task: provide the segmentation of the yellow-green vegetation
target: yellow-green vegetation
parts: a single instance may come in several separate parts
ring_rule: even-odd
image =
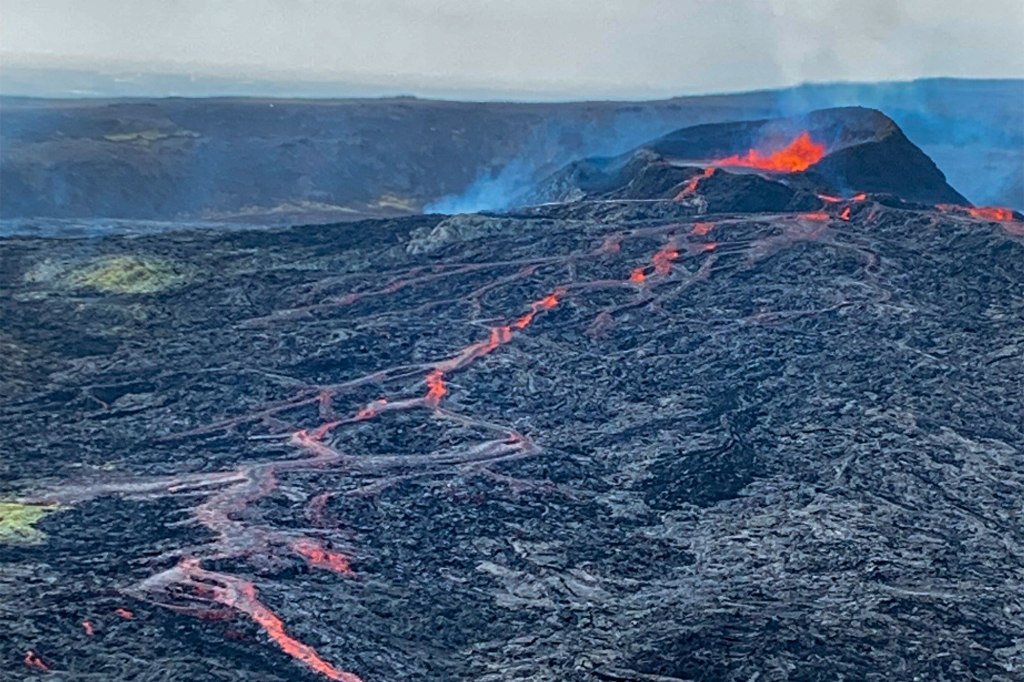
[[[113,142],[121,142],[134,143],[146,145],[156,141],[173,137],[183,137],[196,138],[201,137],[199,133],[187,130],[180,130],[169,132],[165,132],[155,129],[120,133],[115,133],[104,135],[104,139]]]
[[[34,526],[44,517],[57,510],[57,505],[35,505],[12,502],[0,502],[0,544],[30,544],[39,542],[46,536]]]
[[[91,288],[108,293],[129,294],[144,294],[158,292],[183,282],[187,278],[168,261],[158,258],[133,255],[121,255],[102,258],[69,274],[69,285],[78,288]]]

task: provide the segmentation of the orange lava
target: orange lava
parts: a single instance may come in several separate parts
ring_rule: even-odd
[[[508,326],[491,327],[489,339],[481,350],[481,354],[486,354],[491,352],[496,349],[501,345],[511,341],[511,328]]]
[[[130,619],[134,618],[134,613],[127,609],[119,608],[114,611],[114,613],[122,618],[126,619]]]
[[[813,212],[809,213],[804,213],[800,214],[800,217],[808,220],[817,221],[828,221],[830,218],[829,214],[822,212]]]
[[[41,671],[49,671],[50,669],[40,657],[32,650],[28,650],[25,654],[24,659],[24,664],[29,667],[37,669]]]
[[[447,392],[447,388],[444,379],[444,374],[440,369],[435,369],[430,372],[425,379],[428,390],[424,399],[427,404],[436,407]]]
[[[750,149],[745,156],[734,155],[714,162],[713,166],[730,166],[755,168],[764,170],[784,172],[795,172],[805,170],[822,159],[826,153],[824,144],[815,143],[811,138],[809,132],[804,131],[785,147],[764,155],[756,149]]]
[[[669,243],[656,252],[652,257],[651,262],[654,268],[655,274],[662,276],[670,274],[673,261],[678,258],[680,254],[672,240]],[[642,284],[647,280],[646,268],[642,267],[637,267],[632,270],[630,275],[628,281],[635,284]],[[710,230],[710,224],[698,223],[698,225],[708,225],[708,230]]]
[[[303,539],[292,543],[291,548],[298,554],[305,558],[310,566],[325,569],[345,576],[354,577],[355,573],[350,566],[349,560],[343,555],[326,550],[319,544],[313,540]]]
[[[663,276],[670,273],[672,261],[679,257],[679,252],[675,249],[673,245],[669,244],[653,255],[652,260],[656,273]]]
[[[516,329],[524,329],[531,324],[535,316],[535,312],[531,311],[523,315],[514,322],[513,325]]]
[[[681,191],[676,195],[675,200],[679,200],[696,191],[698,184],[705,178],[710,177],[714,174],[716,169],[713,167],[709,167],[704,169],[703,173],[690,179]]]
[[[447,388],[444,380],[445,372],[460,369],[475,360],[490,353],[502,345],[511,342],[513,330],[522,330],[531,324],[539,312],[550,310],[557,306],[566,293],[565,289],[560,287],[538,300],[530,304],[530,310],[510,324],[492,327],[487,341],[475,343],[465,347],[456,355],[436,365],[424,379],[428,389],[422,401],[429,406],[437,407],[442,399],[447,393]]]
[[[697,222],[693,227],[690,234],[697,236],[704,236],[710,233],[714,226],[713,223],[705,222]]]
[[[284,629],[283,622],[268,608],[258,600],[255,588],[251,583],[241,582],[239,589],[239,593],[233,606],[249,615],[285,653],[301,662],[314,671],[323,675],[329,679],[341,682],[362,682],[361,678],[354,674],[339,670],[321,658],[313,648],[289,636]]]
[[[849,221],[851,214],[851,208],[847,205],[840,214],[840,218],[845,221]]]
[[[1012,209],[1000,207],[973,207],[968,209],[969,214],[973,217],[980,219],[1001,222],[1011,222],[1015,220]]]
[[[549,310],[555,307],[558,303],[561,296],[564,296],[564,290],[559,289],[537,301],[531,303],[530,311],[526,313],[516,320],[512,325],[515,328],[520,330],[524,329],[531,324],[537,313],[543,311]]]
[[[92,624],[89,620],[82,620],[82,626],[87,636],[92,636],[96,633]]]
[[[830,203],[839,203],[843,201],[842,197],[838,197],[830,195],[822,194],[818,194],[819,198],[823,201]]]
[[[315,649],[288,635],[280,618],[259,600],[255,586],[250,582],[231,576],[206,570],[200,567],[198,560],[187,559],[181,561],[172,571],[189,583],[201,597],[218,603],[247,615],[260,626],[273,641],[287,654],[317,673],[337,682],[363,682],[359,675],[339,670],[319,656]]]
[[[855,201],[859,202],[863,201],[867,199],[867,194],[865,193],[858,193],[852,197],[852,200]]]

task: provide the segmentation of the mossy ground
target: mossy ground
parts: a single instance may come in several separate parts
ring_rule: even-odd
[[[36,525],[42,518],[56,510],[56,506],[22,504],[14,502],[0,502],[0,544],[29,544],[41,541],[46,536],[34,526]]]
[[[122,255],[103,258],[69,274],[68,280],[71,286],[78,288],[91,288],[108,293],[131,294],[155,293],[169,288],[185,281],[186,277],[170,263],[159,258],[130,255]]]

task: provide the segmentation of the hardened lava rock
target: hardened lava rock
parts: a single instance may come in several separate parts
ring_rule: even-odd
[[[0,245],[2,479],[9,510],[46,506],[17,544],[0,544],[0,599],[6,614],[0,656],[9,679],[113,680],[529,680],[535,682],[722,680],[1016,680],[1024,673],[1024,558],[1021,373],[1024,344],[1024,226],[1017,215],[955,205],[931,207],[869,192],[829,194],[824,187],[782,185],[786,199],[764,213],[713,207],[729,176],[754,178],[734,195],[754,203],[772,177],[723,171],[688,173],[668,199],[601,198],[489,217],[431,217],[235,233],[185,232],[94,240],[4,239]],[[101,287],[82,274],[136,262],[157,263],[174,278],[164,286]],[[134,282],[152,269],[102,278]]]

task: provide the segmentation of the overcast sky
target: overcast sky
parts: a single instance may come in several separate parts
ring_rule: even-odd
[[[46,62],[63,66],[120,66],[151,71],[241,77],[295,77],[316,80],[342,80],[400,86],[412,93],[485,89],[523,95],[646,97],[773,87],[807,81],[902,80],[925,76],[1024,77],[1024,3],[1020,0],[131,0],[0,0],[0,57],[5,65]]]

